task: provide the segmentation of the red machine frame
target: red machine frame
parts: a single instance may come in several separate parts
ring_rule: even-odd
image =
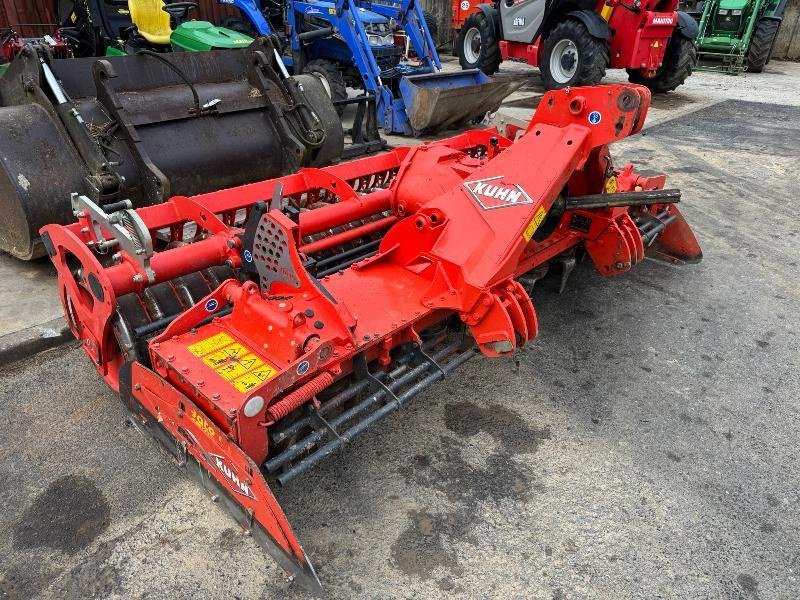
[[[663,189],[665,176],[641,177],[630,167],[615,170],[606,145],[641,130],[651,95],[645,87],[612,85],[548,92],[527,129],[480,130],[323,169],[305,169],[294,175],[136,210],[156,248],[102,254],[101,248],[115,247],[113,225],[132,217],[123,210],[98,228],[98,218],[81,209],[74,225],[44,227],[42,236],[59,274],[60,292],[70,326],[102,377],[122,394],[137,419],[230,510],[292,576],[314,592],[320,589],[315,572],[267,484],[267,475],[283,485],[474,355],[473,344],[486,356],[506,355],[538,334],[535,309],[519,278],[580,247],[606,277],[623,273],[648,256],[676,262],[695,262],[703,254],[676,205],[678,191]],[[222,264],[235,274],[155,327],[144,354],[133,360],[121,348],[115,325],[122,297],[142,297],[155,286]],[[374,240],[378,250],[315,278],[313,257],[350,256],[343,249],[356,240]],[[293,443],[299,430],[311,423],[310,433]],[[453,333],[465,329],[469,332],[453,342]]]

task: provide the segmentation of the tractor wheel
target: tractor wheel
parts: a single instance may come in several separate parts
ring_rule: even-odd
[[[780,25],[781,21],[761,18],[757,23],[753,33],[747,55],[747,70],[750,72],[759,73],[763,72],[764,66],[769,62],[774,44]]]
[[[645,77],[640,70],[627,69],[630,82],[647,86],[653,93],[664,93],[675,90],[679,86],[690,76],[698,60],[698,53],[695,41],[687,38],[676,31],[669,40],[662,64],[654,77]]]
[[[469,16],[460,30],[457,40],[457,46],[459,61],[462,69],[479,69],[488,75],[494,74],[499,68],[501,61],[500,49],[494,25],[483,12],[477,12]]]
[[[543,49],[539,63],[539,67],[545,88],[549,90],[582,85],[595,85],[602,80],[609,62],[609,50],[606,41],[592,36],[580,21],[570,19],[559,24],[551,30],[544,42]]]
[[[315,59],[307,63],[303,69],[303,73],[312,75],[319,79],[328,96],[335,102],[339,100],[347,99],[347,93],[346,86],[343,75],[338,65],[331,61],[323,59]],[[344,106],[334,105],[338,115],[341,116],[344,110]]]
[[[325,80],[312,70],[306,74],[292,77],[296,82],[303,86],[303,92],[308,105],[315,111],[321,122],[326,135],[324,143],[311,154],[308,165],[314,167],[322,167],[339,162],[342,156],[344,144],[344,133],[340,117],[336,108],[331,102],[328,89],[325,85]],[[311,61],[308,65],[319,61]]]
[[[428,11],[423,11],[423,16],[431,37],[435,45],[439,44],[438,39],[438,23],[436,18],[433,14]]]

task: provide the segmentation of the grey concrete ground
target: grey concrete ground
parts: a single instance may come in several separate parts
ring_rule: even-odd
[[[476,359],[278,495],[331,598],[797,598],[800,594],[799,368],[797,166],[800,162],[800,108],[744,102],[723,102],[657,125],[614,148],[618,163],[628,160],[670,173],[670,184],[684,189],[683,209],[706,253],[700,265],[677,268],[647,261],[622,278],[602,279],[586,264],[579,266],[562,296],[546,281],[533,294],[541,328],[539,338],[513,359]],[[304,598],[214,504],[137,433],[125,427],[123,408],[73,344],[0,369],[0,598],[88,598],[204,597],[213,598]],[[800,69],[791,65],[793,88],[800,82]]]

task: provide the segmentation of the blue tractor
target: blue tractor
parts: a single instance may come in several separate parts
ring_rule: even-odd
[[[239,8],[245,22],[226,21],[223,25],[249,34],[276,35],[285,41],[284,63],[289,71],[313,74],[319,78],[340,110],[347,104],[361,102],[367,97],[378,124],[385,132],[418,135],[455,127],[497,109],[501,101],[519,85],[509,81],[495,81],[477,69],[444,73],[430,31],[429,20],[416,0],[369,2],[365,0],[308,1],[288,0],[285,7],[276,0],[266,0],[263,6],[255,0],[218,0]],[[363,95],[348,99],[347,87],[363,90]]]

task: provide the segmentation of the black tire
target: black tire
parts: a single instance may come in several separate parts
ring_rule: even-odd
[[[494,25],[483,12],[477,12],[469,16],[459,32],[457,40],[457,52],[461,69],[479,69],[487,75],[493,75],[499,68],[501,58],[499,44]],[[470,48],[465,48],[465,44],[470,44]]]
[[[437,19],[433,14],[428,11],[423,11],[423,16],[431,37],[435,45],[439,45],[438,35],[439,31]]]
[[[322,167],[340,162],[342,156],[344,144],[344,133],[340,117],[329,96],[318,74],[314,72],[295,76],[294,80],[303,87],[305,99],[308,104],[316,113],[320,120],[325,131],[325,140],[320,148],[315,149],[307,159],[307,166]]]
[[[747,55],[747,70],[750,72],[759,73],[763,72],[765,65],[769,62],[774,44],[781,22],[777,20],[761,18],[757,23],[754,29]]]
[[[539,63],[539,67],[544,85],[547,90],[559,89],[567,87],[598,84],[603,78],[609,62],[609,51],[607,41],[593,37],[582,23],[576,20],[570,19],[555,26],[546,37]],[[567,49],[564,53],[559,52],[563,57],[560,64],[566,69],[572,70],[572,66],[564,63],[571,56],[577,65],[569,79],[565,80],[566,72],[554,72],[551,67],[551,56],[570,41],[574,49],[574,54]]]
[[[674,90],[685,82],[686,78],[690,76],[698,62],[698,53],[695,41],[685,37],[676,30],[672,35],[667,47],[662,65],[657,71],[655,76],[650,78],[644,76],[641,70],[627,69],[630,82],[647,86],[653,93],[665,93]]]
[[[312,75],[316,77],[322,82],[332,101],[337,101],[347,99],[347,93],[345,81],[342,72],[337,64],[331,61],[323,59],[315,59],[307,63],[302,70],[303,73]],[[334,105],[338,115],[341,116],[344,110],[344,106]]]

